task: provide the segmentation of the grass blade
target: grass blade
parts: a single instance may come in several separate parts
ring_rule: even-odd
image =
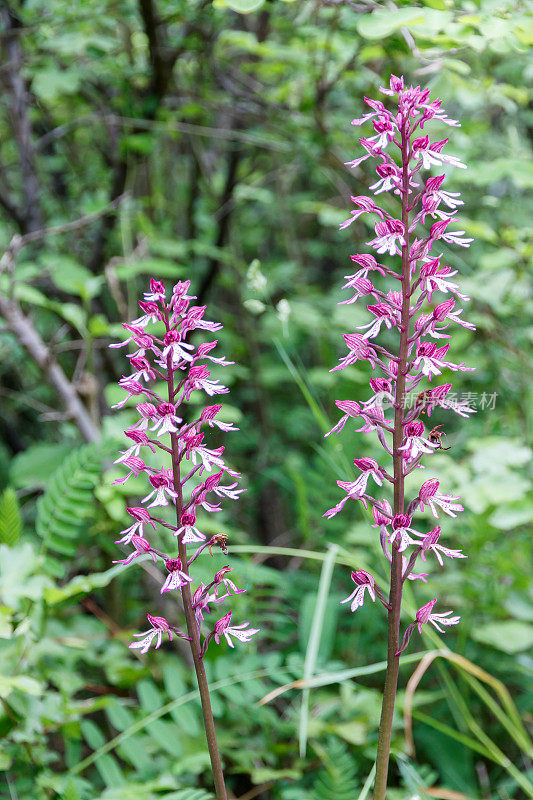
[[[374,781],[376,768],[375,762],[367,778],[357,799],[358,800],[366,800],[366,799]]]
[[[313,676],[319,651],[326,606],[330,588],[332,575],[338,551],[338,545],[328,545],[328,551],[322,567],[316,601],[305,658],[303,679],[308,680]],[[306,751],[310,688],[305,688],[302,693],[299,729],[299,744],[300,756],[304,758]]]

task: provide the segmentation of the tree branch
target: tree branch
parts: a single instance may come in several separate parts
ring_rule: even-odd
[[[229,226],[232,208],[231,200],[237,183],[237,171],[243,152],[239,149],[231,149],[228,156],[226,179],[220,206],[221,210],[219,215],[217,236],[215,243],[215,248],[222,248],[225,244],[229,230]],[[209,262],[206,274],[204,276],[198,294],[198,302],[202,303],[219,271],[221,264],[220,260],[216,257],[212,257]]]
[[[7,327],[19,341],[46,375],[49,381],[63,401],[68,414],[75,422],[85,440],[91,442],[99,439],[99,432],[89,413],[79,398],[74,385],[67,377],[54,356],[49,345],[45,344],[29,316],[24,313],[17,299],[0,293],[0,313],[4,319]],[[119,197],[100,211],[54,227],[35,230],[22,236],[18,234],[12,237],[10,244],[0,259],[0,273],[5,270],[12,273],[19,252],[27,244],[41,240],[49,236],[56,235],[79,229],[114,210],[123,198]]]
[[[169,51],[167,40],[166,29],[159,17],[153,0],[139,0],[139,10],[145,33],[148,39],[151,80],[149,91],[159,99],[165,95],[174,64],[178,56],[178,50]]]
[[[122,194],[98,211],[81,217],[75,220],[55,226],[47,228],[41,228],[22,235],[17,234],[13,236],[8,247],[0,259],[0,273],[6,269],[11,270],[18,254],[21,249],[28,244],[42,240],[51,236],[58,235],[82,228],[94,221],[113,212],[124,199],[128,195]]]
[[[105,250],[107,239],[115,224],[116,217],[111,215],[107,215],[103,218],[96,235],[90,256],[86,265],[89,270],[95,274],[100,272],[104,262]],[[118,158],[114,166],[112,183],[109,196],[110,200],[109,205],[117,205],[124,195],[128,171],[127,162],[122,158]]]
[[[21,24],[15,14],[3,3],[0,7],[0,17],[4,31],[3,40],[6,59],[5,82],[8,94],[14,135],[19,152],[23,201],[23,205],[16,214],[12,203],[2,200],[2,205],[19,226],[22,232],[32,231],[42,227],[42,215],[40,205],[40,187],[36,169],[35,156],[32,141],[32,132],[28,109],[28,96],[22,72],[23,59],[19,39]]]
[[[169,48],[166,27],[159,16],[154,0],[139,0],[139,11],[149,46],[150,82],[144,95],[153,100],[144,110],[142,122],[155,119],[157,111],[168,90],[176,61],[185,48]],[[115,224],[115,218],[109,217],[103,220],[95,240],[92,253],[87,263],[88,270],[97,274],[103,267],[107,240]],[[116,156],[110,193],[111,202],[124,191],[128,175],[128,162],[119,154],[120,132],[116,134]],[[192,26],[184,26],[183,39],[190,31]],[[133,133],[144,128],[133,126]]]
[[[0,311],[8,328],[16,337],[46,375],[49,381],[61,398],[69,415],[73,419],[85,440],[89,442],[97,441],[99,437],[99,432],[86,409],[80,400],[73,385],[69,380],[34,326],[30,318],[23,313],[18,301],[0,294]]]

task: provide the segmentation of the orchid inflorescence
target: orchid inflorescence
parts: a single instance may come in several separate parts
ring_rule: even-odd
[[[133,373],[120,379],[119,384],[127,393],[125,398],[113,407],[120,408],[133,396],[137,399],[138,422],[124,432],[131,443],[115,461],[128,469],[128,474],[114,483],[124,484],[131,475],[146,474],[150,489],[139,505],[126,509],[134,522],[119,533],[117,543],[132,548],[127,557],[114,563],[128,564],[140,556],[148,555],[163,566],[167,574],[159,592],[180,591],[183,598],[188,630],[186,635],[162,617],[147,614],[150,629],[134,636],[137,640],[129,646],[146,653],[155,639],[155,649],[159,648],[164,634],[172,641],[174,635],[189,640],[197,657],[202,659],[212,639],[218,644],[221,634],[232,648],[234,639],[247,642],[258,631],[247,624],[231,625],[231,611],[216,621],[213,630],[202,637],[202,625],[205,615],[231,595],[243,593],[228,576],[232,567],[226,566],[216,572],[211,582],[206,585],[201,582],[192,594],[190,568],[201,553],[216,546],[226,553],[227,536],[220,533],[208,538],[197,526],[197,512],[201,508],[208,512],[218,512],[222,498],[236,500],[243,489],[238,488],[239,475],[223,461],[224,447],[210,448],[204,439],[205,428],[215,427],[224,432],[238,430],[233,424],[217,419],[223,405],[209,405],[185,423],[183,406],[194,391],[202,391],[211,396],[228,393],[228,389],[211,376],[205,360],[224,366],[233,363],[211,354],[218,341],[203,342],[196,346],[187,340],[188,334],[197,330],[213,333],[221,329],[222,325],[204,319],[206,307],[189,305],[195,298],[188,294],[190,281],[176,283],[168,303],[164,284],[152,278],[149,290],[139,304],[143,314],[129,324],[122,324],[129,335],[123,343],[109,345],[120,348],[131,343],[134,351],[128,355]],[[177,539],[177,553],[169,554],[153,546],[151,539],[158,525],[167,527]],[[170,460],[171,467],[149,466],[141,453],[163,451]],[[175,506],[176,525],[154,514],[154,508]],[[166,397],[162,397],[150,385],[158,381],[166,384]],[[170,448],[161,441],[164,435],[170,435]],[[148,333],[146,327],[154,324],[156,332]],[[188,546],[197,546],[193,553],[189,555]]]
[[[370,187],[375,195],[390,196],[387,206],[393,209],[395,196],[401,202],[401,219],[394,216],[369,196],[352,197],[355,207],[341,229],[348,227],[364,213],[376,215],[375,234],[367,244],[380,256],[401,256],[401,269],[390,267],[370,254],[351,255],[359,270],[347,277],[343,288],[350,289],[353,296],[339,304],[350,304],[364,296],[372,321],[343,336],[348,352],[331,371],[343,369],[365,360],[375,373],[370,381],[371,397],[363,402],[344,400],[335,402],[343,416],[327,435],[340,432],[350,420],[362,420],[358,431],[375,434],[393,464],[389,472],[372,457],[355,457],[356,478],[337,482],[345,496],[323,515],[329,519],[341,511],[349,500],[359,500],[366,509],[370,503],[385,559],[391,564],[391,584],[388,598],[370,574],[360,568],[351,574],[356,589],[344,601],[355,612],[367,599],[380,601],[389,614],[389,653],[376,772],[375,798],[384,796],[399,654],[406,648],[414,628],[429,623],[442,633],[442,626],[456,625],[460,618],[451,612],[433,613],[436,598],[422,606],[400,642],[399,635],[402,586],[407,579],[427,582],[427,573],[414,573],[416,562],[434,554],[441,566],[444,558],[465,558],[463,552],[440,545],[441,525],[425,533],[413,521],[414,512],[428,508],[436,519],[441,512],[451,517],[463,510],[458,497],[441,492],[438,479],[425,480],[417,496],[408,502],[404,500],[404,478],[417,469],[423,469],[422,459],[444,448],[442,424],[427,431],[422,415],[430,416],[435,407],[451,409],[464,418],[475,411],[466,404],[445,401],[452,385],[448,383],[421,391],[411,409],[404,402],[406,389],[411,393],[426,378],[429,382],[445,370],[464,371],[471,368],[448,360],[450,326],[456,324],[474,331],[474,326],[463,320],[456,302],[469,300],[452,279],[458,272],[445,264],[438,250],[441,242],[467,248],[472,240],[464,237],[464,231],[450,231],[456,211],[462,204],[459,193],[444,191],[445,174],[423,178],[424,171],[448,165],[465,169],[459,159],[444,152],[448,139],[431,142],[423,127],[431,119],[453,127],[460,124],[446,115],[439,100],[430,100],[430,90],[405,85],[403,79],[391,75],[390,88],[380,89],[395,107],[391,112],[381,101],[364,98],[371,111],[351,123],[356,126],[372,121],[376,135],[359,140],[366,154],[347,164],[353,168],[370,158],[376,158],[378,180]],[[394,505],[369,493],[371,482],[380,487],[388,481],[394,488]],[[398,334],[399,342],[394,352],[375,340],[385,331]],[[392,279],[392,290],[379,289],[371,282],[374,275]],[[435,305],[433,294],[445,294],[449,298]]]

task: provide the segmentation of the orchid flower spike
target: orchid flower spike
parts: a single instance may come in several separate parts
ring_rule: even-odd
[[[216,419],[223,405],[206,404],[202,412],[186,413],[184,408],[191,395],[224,395],[230,390],[210,374],[209,362],[221,367],[231,363],[222,356],[211,355],[218,341],[191,341],[193,331],[208,337],[223,326],[206,318],[206,306],[191,306],[190,281],[178,282],[168,294],[162,281],[151,279],[149,289],[139,303],[142,314],[130,323],[124,324],[126,339],[110,347],[132,347],[127,374],[118,381],[126,396],[113,407],[120,409],[133,401],[139,416],[139,420],[125,431],[129,443],[115,461],[128,471],[114,483],[124,484],[131,476],[145,476],[149,489],[139,504],[126,509],[132,521],[120,531],[117,543],[129,551],[125,558],[114,562],[126,565],[147,556],[164,567],[165,577],[160,588],[160,595],[173,591],[181,592],[188,632],[183,633],[164,617],[147,614],[150,627],[142,633],[135,633],[130,648],[145,655],[154,643],[156,650],[175,637],[188,640],[202,697],[202,707],[209,751],[217,790],[224,782],[210,705],[205,699],[210,693],[202,660],[211,641],[219,642],[221,634],[232,648],[234,639],[245,644],[260,631],[246,623],[231,625],[231,610],[209,632],[203,625],[213,603],[220,604],[243,591],[227,575],[231,567],[216,570],[212,582],[206,586],[202,583],[191,593],[193,561],[216,545],[226,554],[227,537],[223,532],[207,538],[202,529],[207,514],[218,511],[223,500],[237,500],[243,489],[239,487],[240,474],[227,463],[224,446],[211,447],[209,440],[213,428],[224,435],[239,429],[229,421]],[[175,536],[174,553],[163,552],[152,545],[159,526],[167,527]],[[173,509],[176,525],[158,516],[160,508]],[[150,460],[158,449],[168,465],[162,467],[160,460],[150,466]],[[166,384],[166,397],[158,395],[156,381]]]
[[[374,251],[350,256],[360,268],[347,277],[344,286],[351,294],[340,303],[350,306],[357,301],[365,303],[370,320],[343,334],[344,345],[339,362],[330,371],[351,370],[359,381],[365,362],[371,370],[370,386],[374,394],[368,400],[344,399],[335,402],[342,415],[326,435],[339,434],[357,418],[358,431],[375,438],[384,451],[383,460],[359,452],[353,462],[359,472],[336,482],[343,495],[323,516],[328,520],[361,504],[365,510],[371,504],[373,520],[390,577],[389,598],[385,598],[371,574],[360,569],[350,573],[355,589],[342,601],[354,611],[362,606],[367,597],[374,602],[377,596],[388,611],[389,641],[387,674],[376,765],[374,800],[385,800],[393,708],[397,688],[398,656],[407,646],[413,629],[428,623],[441,632],[460,621],[452,612],[433,613],[434,600],[421,607],[400,643],[399,625],[404,581],[428,582],[428,573],[415,571],[417,562],[433,554],[441,568],[446,559],[466,558],[462,551],[441,545],[441,526],[428,530],[412,517],[428,509],[435,518],[442,514],[452,518],[464,509],[458,496],[441,491],[437,478],[424,481],[416,497],[405,499],[405,479],[414,469],[424,469],[423,461],[442,449],[442,424],[426,430],[425,421],[436,407],[445,412],[451,410],[465,418],[475,410],[466,404],[451,401],[451,382],[431,388],[428,382],[442,374],[472,371],[466,364],[453,361],[448,355],[457,325],[469,336],[475,330],[455,305],[469,300],[455,280],[458,270],[442,263],[441,245],[468,247],[472,240],[454,226],[453,216],[463,204],[459,193],[445,188],[444,166],[465,169],[467,165],[447,150],[448,138],[433,138],[428,123],[456,127],[460,124],[446,115],[440,100],[431,98],[429,89],[407,85],[403,77],[391,75],[389,85],[382,88],[383,100],[363,98],[370,110],[351,121],[356,126],[373,125],[372,134],[359,140],[365,153],[346,163],[353,168],[374,163],[376,179],[370,181],[369,195],[352,196],[354,207],[341,229],[351,226],[361,240],[364,230],[359,219],[368,214],[375,232],[366,244]],[[393,486],[394,504],[381,495],[389,482]],[[418,390],[414,406],[407,405],[407,394]],[[438,175],[428,173],[436,167]]]

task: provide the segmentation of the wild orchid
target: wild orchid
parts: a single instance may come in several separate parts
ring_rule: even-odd
[[[131,334],[126,340],[110,347],[134,346],[135,350],[128,357],[133,373],[120,379],[119,384],[128,394],[114,408],[121,408],[132,396],[137,400],[138,422],[124,432],[132,443],[115,460],[128,470],[128,474],[114,482],[123,484],[133,475],[145,474],[150,488],[140,505],[126,509],[133,522],[120,532],[117,542],[130,550],[129,554],[115,563],[127,564],[140,557],[148,556],[162,565],[166,575],[160,589],[161,594],[176,590],[181,594],[187,630],[182,632],[163,617],[146,614],[151,627],[137,635],[129,647],[145,654],[155,641],[155,649],[160,647],[165,637],[171,642],[174,636],[188,640],[197,677],[217,799],[227,798],[203,659],[211,642],[220,643],[222,637],[232,649],[235,641],[247,643],[258,630],[246,623],[231,625],[231,610],[216,621],[210,633],[203,630],[204,617],[230,596],[244,592],[229,579],[230,566],[218,570],[208,585],[200,583],[192,593],[190,566],[203,553],[217,547],[227,554],[227,538],[222,532],[208,538],[196,521],[200,508],[210,513],[219,511],[223,499],[236,500],[243,489],[238,488],[239,474],[229,467],[224,460],[224,446],[211,448],[205,440],[206,428],[217,428],[223,432],[238,430],[233,424],[217,419],[223,405],[209,405],[200,412],[187,412],[186,403],[194,392],[204,392],[211,397],[228,393],[228,389],[212,377],[206,361],[223,366],[233,363],[210,354],[217,344],[216,340],[195,345],[187,340],[188,335],[199,330],[214,334],[222,325],[204,319],[206,307],[191,305],[190,282],[177,282],[168,301],[164,285],[152,278],[149,290],[139,304],[143,315],[123,327]],[[177,552],[170,554],[155,547],[152,540],[158,526],[166,527],[176,538]],[[158,450],[164,453],[171,466],[151,466],[144,461],[144,453],[153,454]],[[157,515],[157,509],[175,507],[176,525]],[[166,397],[161,396],[153,387],[158,380],[166,389]],[[170,436],[170,447],[162,443],[165,436]],[[155,325],[155,331],[147,334],[148,325]]]
[[[405,499],[404,480],[412,471],[424,468],[421,461],[442,449],[443,425],[431,427],[421,417],[439,406],[465,417],[474,410],[466,404],[447,401],[451,383],[419,391],[419,386],[446,371],[465,371],[471,368],[447,359],[453,324],[474,330],[474,326],[463,320],[456,303],[469,300],[450,279],[458,273],[442,262],[441,242],[467,248],[472,240],[454,229],[453,217],[462,203],[459,193],[442,190],[445,175],[423,176],[427,170],[445,165],[466,168],[459,159],[444,152],[448,139],[431,142],[423,128],[431,120],[453,127],[460,124],[446,115],[439,99],[431,100],[429,89],[404,85],[404,79],[391,76],[389,88],[381,88],[393,110],[380,101],[364,98],[371,111],[351,123],[356,126],[372,121],[376,135],[359,140],[367,154],[348,163],[351,168],[371,158],[377,159],[378,181],[370,187],[376,195],[390,195],[389,208],[402,204],[396,217],[368,196],[351,197],[356,207],[340,229],[348,227],[364,213],[376,215],[375,234],[367,244],[380,256],[399,256],[402,264],[395,269],[369,253],[350,256],[360,269],[347,277],[345,285],[354,295],[338,305],[366,298],[372,321],[343,336],[348,352],[331,371],[348,368],[365,360],[375,373],[369,383],[374,396],[364,402],[345,400],[335,402],[344,415],[328,434],[340,432],[351,420],[362,419],[359,431],[375,433],[393,467],[386,468],[371,457],[355,457],[356,478],[336,482],[346,495],[323,516],[329,518],[339,513],[350,499],[361,502],[366,509],[370,503],[383,554],[390,566],[390,590],[387,598],[372,575],[360,569],[351,573],[356,589],[344,600],[354,613],[367,599],[380,601],[388,613],[388,658],[377,752],[374,799],[383,800],[386,794],[393,713],[396,696],[400,653],[408,646],[412,633],[427,623],[444,633],[444,626],[456,625],[461,619],[450,611],[434,612],[436,598],[422,606],[400,640],[400,621],[403,585],[406,580],[427,582],[427,573],[414,573],[418,557],[424,562],[433,555],[441,566],[446,558],[466,558],[462,552],[440,544],[441,525],[425,532],[423,524],[413,522],[413,514],[428,507],[436,519],[442,513],[454,518],[463,509],[458,497],[440,492],[438,479],[426,480],[413,500]],[[393,487],[393,504],[371,496],[369,480],[380,487],[386,481]],[[373,285],[372,275],[393,280],[388,292]],[[388,348],[375,340],[384,334],[397,336],[397,346]],[[453,295],[434,306],[433,294]],[[413,407],[406,404],[406,395],[418,391]]]

